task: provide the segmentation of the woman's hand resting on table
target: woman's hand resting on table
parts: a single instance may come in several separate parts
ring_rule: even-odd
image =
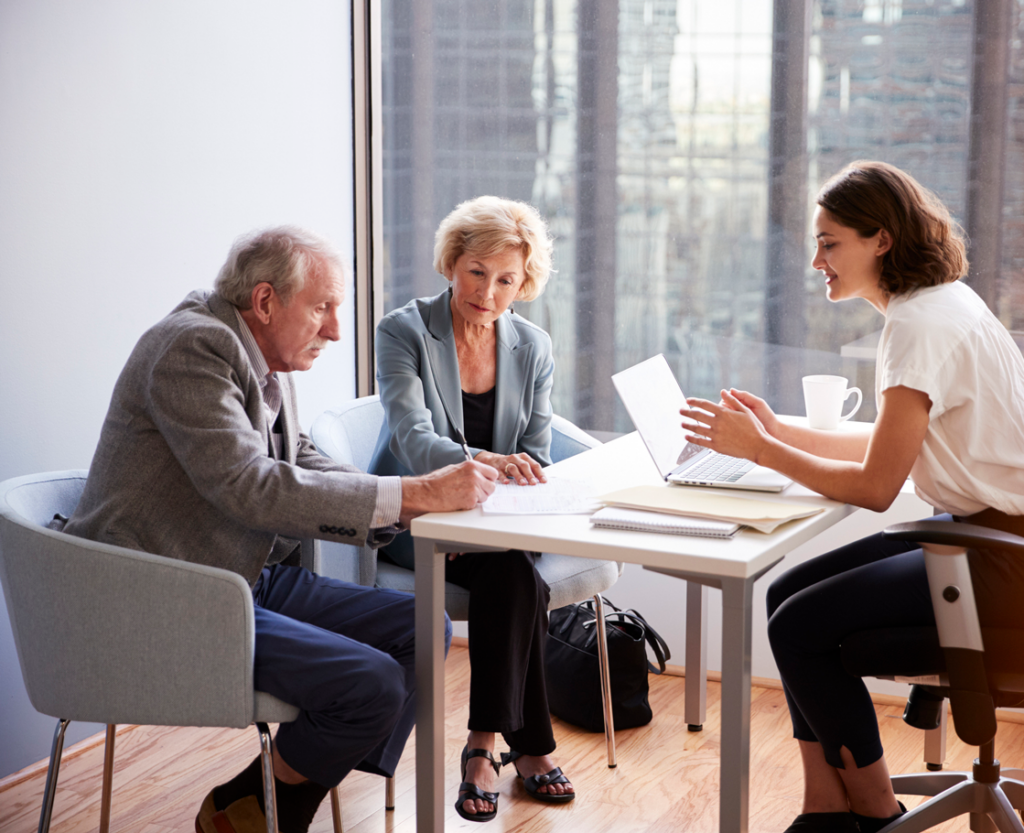
[[[723,390],[721,403],[715,403],[697,398],[687,398],[689,408],[680,409],[680,414],[688,420],[683,422],[683,426],[689,433],[686,439],[696,444],[730,456],[743,458],[756,462],[779,424],[771,409],[764,401],[749,393]]]
[[[536,485],[547,481],[540,464],[524,453],[509,455],[502,455],[486,451],[476,454],[475,461],[497,468],[500,475],[514,481],[519,485]]]

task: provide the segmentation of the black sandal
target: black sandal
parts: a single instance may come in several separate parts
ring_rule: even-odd
[[[475,784],[465,781],[468,761],[472,758],[479,757],[488,758],[496,773],[500,773],[500,765],[495,761],[491,752],[483,749],[469,749],[467,744],[462,751],[461,760],[461,774],[462,782],[459,788],[459,795],[454,807],[461,818],[476,822],[485,822],[494,819],[497,813],[499,793],[485,792]],[[468,813],[463,808],[463,803],[467,800],[481,800],[494,804],[494,810],[488,813]]]
[[[523,778],[515,762],[518,758],[522,757],[522,753],[512,751],[501,754],[501,762],[502,766],[513,763],[518,777],[523,779],[525,789],[530,796],[540,801],[547,803],[561,804],[573,801],[576,795],[575,791],[561,794],[543,793],[538,791],[539,787],[555,784],[571,784],[570,780],[563,774],[561,769],[557,767],[545,774]]]

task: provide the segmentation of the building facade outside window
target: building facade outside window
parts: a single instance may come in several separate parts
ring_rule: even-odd
[[[1024,124],[1023,0],[470,0],[382,0],[384,312],[445,286],[431,268],[434,229],[458,202],[485,193],[528,201],[540,208],[556,238],[555,274],[541,299],[515,308],[551,333],[555,351],[554,410],[588,430],[627,431],[632,427],[611,386],[609,375],[659,352],[666,355],[686,394],[715,398],[722,387],[735,386],[761,393],[780,412],[803,413],[799,377],[811,373],[844,374],[866,391],[860,419],[874,418],[872,341],[883,321],[867,304],[839,311],[826,301],[823,280],[811,267],[810,221],[817,189],[826,178],[854,159],[881,159],[905,169],[942,198],[971,236],[969,282],[1011,330],[1024,329]]]

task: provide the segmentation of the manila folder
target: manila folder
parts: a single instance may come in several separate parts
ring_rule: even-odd
[[[810,516],[823,512],[822,508],[804,504],[770,501],[723,495],[670,485],[666,486],[638,486],[617,491],[597,497],[598,501],[607,505],[735,522],[768,534],[785,522]]]

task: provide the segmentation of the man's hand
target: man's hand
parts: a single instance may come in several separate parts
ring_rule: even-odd
[[[499,474],[496,469],[483,463],[467,461],[458,465],[450,465],[426,475],[402,478],[402,504],[400,514],[400,523],[407,527],[412,518],[428,513],[472,509],[484,501],[495,489]]]

